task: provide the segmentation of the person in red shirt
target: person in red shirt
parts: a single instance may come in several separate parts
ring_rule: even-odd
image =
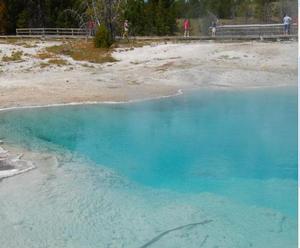
[[[190,23],[189,19],[185,19],[183,23],[184,33],[184,37],[189,37],[190,35]]]
[[[95,31],[96,25],[94,21],[90,20],[88,23],[89,36],[94,36],[95,35]]]

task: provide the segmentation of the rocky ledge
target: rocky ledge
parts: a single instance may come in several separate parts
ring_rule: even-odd
[[[19,174],[24,173],[35,168],[34,164],[30,161],[22,160],[23,154],[18,155],[14,154],[12,154],[8,151],[0,147],[0,180],[9,177],[14,176]]]

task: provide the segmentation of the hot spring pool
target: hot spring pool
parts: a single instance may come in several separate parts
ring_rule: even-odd
[[[278,88],[242,91],[204,90],[172,98],[128,104],[71,106],[8,111],[0,114],[0,137],[30,149],[68,154],[72,159],[62,160],[57,168],[40,167],[35,171],[0,182],[0,216],[4,221],[0,222],[1,243],[9,247],[16,247],[23,242],[26,247],[196,247],[254,247],[297,247],[297,88]]]

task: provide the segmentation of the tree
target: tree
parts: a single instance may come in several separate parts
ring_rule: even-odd
[[[118,24],[122,15],[123,4],[125,3],[124,0],[84,0],[83,3],[86,7],[86,8],[85,12],[88,17],[90,20],[94,20],[98,25],[103,24],[107,29],[113,39],[115,38]]]
[[[235,7],[235,1],[233,0],[206,0],[205,2],[205,6],[207,10],[211,12],[220,18],[233,18],[232,7]]]
[[[253,8],[252,0],[242,0],[239,2],[238,9],[238,13],[237,11],[238,16],[241,16],[245,18],[245,23],[248,23],[249,18],[252,16],[253,16],[254,11]]]
[[[129,20],[131,33],[135,35],[137,34],[140,35],[146,35],[147,33],[147,22],[145,10],[145,5],[146,5],[144,0],[128,0],[124,11],[124,15],[123,19],[125,20]]]
[[[109,48],[112,44],[111,34],[108,31],[106,27],[102,24],[98,27],[94,40],[95,47],[100,48]]]
[[[255,0],[256,8],[256,14],[259,19],[263,22],[268,23],[271,21],[272,17],[272,3],[276,1],[274,0]]]
[[[14,33],[16,28],[21,27],[69,27],[78,25],[75,19],[69,15],[65,14],[65,10],[69,8],[73,8],[77,5],[80,0],[63,0],[65,1],[57,0],[0,0],[5,4],[6,8],[7,23],[6,27],[6,31],[10,34]]]
[[[6,5],[3,0],[0,0],[0,34],[3,33],[5,33],[7,26],[7,10]]]
[[[298,1],[296,0],[280,0],[278,4],[278,15],[282,17],[285,14],[287,14],[294,17],[298,16]]]

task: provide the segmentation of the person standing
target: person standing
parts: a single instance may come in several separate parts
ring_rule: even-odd
[[[91,19],[88,23],[89,36],[95,36],[95,32],[96,26],[95,22],[92,20]]]
[[[129,25],[128,20],[125,20],[123,28],[124,30],[123,35],[123,39],[125,39],[125,38],[129,41],[128,35],[129,33]]]
[[[213,22],[212,25],[212,37],[215,37],[216,36],[216,32],[217,26],[216,22]]]
[[[184,31],[184,36],[185,38],[190,36],[190,23],[189,19],[185,19],[183,23]]]
[[[290,18],[287,14],[285,14],[283,20],[284,27],[284,31],[285,35],[291,34],[290,33],[290,27],[292,20],[291,16]]]

